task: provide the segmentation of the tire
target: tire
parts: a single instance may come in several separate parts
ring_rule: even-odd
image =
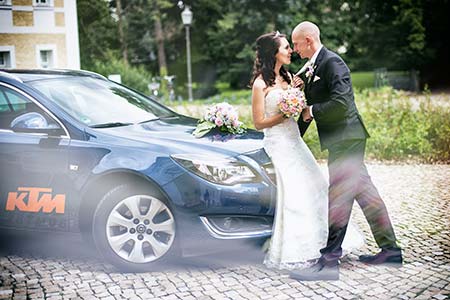
[[[146,189],[128,184],[124,184],[113,188],[104,195],[97,206],[93,216],[92,227],[93,239],[96,247],[105,259],[121,270],[128,271],[149,271],[154,267],[164,262],[176,252],[176,226],[174,214],[165,200]]]

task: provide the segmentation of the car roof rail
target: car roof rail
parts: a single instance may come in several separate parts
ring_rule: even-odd
[[[9,75],[4,75],[13,78],[12,75],[13,76],[18,80],[22,82],[19,78],[14,75],[15,74],[44,74],[67,75],[73,75],[93,77],[98,79],[107,80],[108,80],[106,77],[100,74],[90,71],[83,70],[63,69],[64,68],[59,69],[55,69],[49,68],[51,69],[12,69],[4,70],[6,72],[2,72]],[[2,70],[3,69],[0,69],[0,73]]]
[[[15,80],[22,83],[24,82],[17,76],[13,74],[0,70],[0,76],[7,77],[7,78]]]
[[[69,74],[80,75],[84,75],[101,79],[108,80],[105,76],[102,75],[92,71],[82,70],[63,69],[51,69],[55,71],[65,72]]]

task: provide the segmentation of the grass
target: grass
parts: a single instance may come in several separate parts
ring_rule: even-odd
[[[373,88],[375,84],[375,77],[374,72],[353,72],[355,73],[351,73],[352,84],[355,89],[358,89]]]

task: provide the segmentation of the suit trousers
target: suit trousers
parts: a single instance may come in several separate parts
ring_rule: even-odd
[[[364,159],[366,139],[359,139],[357,140],[347,140],[338,143],[329,148],[328,166],[330,183],[329,188],[329,210],[328,214],[329,230],[327,246],[321,250],[323,263],[332,265],[337,263],[342,254],[342,250],[341,246],[345,236],[354,201],[355,199],[365,215],[378,246],[383,249],[399,249],[396,243],[396,237],[385,205],[371,179],[364,163]]]

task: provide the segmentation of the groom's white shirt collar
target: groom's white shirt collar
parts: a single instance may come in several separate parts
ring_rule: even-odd
[[[310,61],[312,66],[313,65],[314,65],[318,55],[320,51],[323,47],[323,45],[321,45],[315,52],[311,58]]]
[[[313,55],[303,66],[295,75],[299,75],[306,71],[307,67],[310,66],[314,66],[315,62],[316,59],[320,51],[323,47],[323,45],[321,45],[316,51]]]

